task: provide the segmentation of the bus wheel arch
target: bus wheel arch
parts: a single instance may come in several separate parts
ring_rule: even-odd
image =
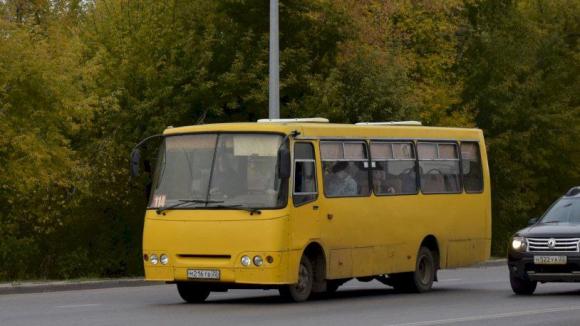
[[[326,255],[324,249],[320,243],[313,241],[307,245],[303,252],[303,256],[308,258],[312,264],[314,276],[313,292],[322,292],[326,290],[326,274],[327,262]]]
[[[419,251],[421,247],[425,247],[429,249],[432,253],[434,260],[436,273],[440,268],[441,264],[440,259],[441,261],[441,256],[439,244],[436,237],[433,235],[429,234],[424,238],[419,247],[418,249]],[[435,275],[435,280],[437,280],[437,272]]]
[[[326,258],[322,246],[316,242],[310,242],[302,252],[297,269],[297,274],[298,276],[297,283],[284,285],[279,288],[279,291],[282,297],[293,302],[302,302],[308,300],[312,293],[321,292],[326,290]]]

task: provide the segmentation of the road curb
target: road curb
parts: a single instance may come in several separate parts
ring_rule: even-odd
[[[498,258],[496,259],[491,259],[484,262],[478,264],[473,267],[487,267],[502,266],[507,265],[507,259],[505,258]]]
[[[24,282],[0,283],[0,295],[7,294],[38,293],[48,292],[69,291],[79,290],[100,289],[126,287],[135,287],[156,285],[165,284],[162,282],[154,282],[146,281],[142,278],[125,278],[121,279],[107,279],[78,281],[57,281],[35,282]]]

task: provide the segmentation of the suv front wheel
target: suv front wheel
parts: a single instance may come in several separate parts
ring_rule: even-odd
[[[529,295],[533,294],[537,286],[537,282],[536,281],[532,281],[528,279],[524,279],[517,276],[514,273],[510,272],[510,284],[512,289],[515,294],[522,295]]]

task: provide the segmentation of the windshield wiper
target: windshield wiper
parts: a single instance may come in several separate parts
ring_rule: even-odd
[[[553,221],[546,221],[541,223],[543,224],[556,223],[560,223],[564,221],[555,220],[551,220]]]
[[[204,204],[206,205],[210,203],[220,203],[224,201],[211,200],[191,199],[179,199],[178,202],[172,205],[158,208],[156,209],[157,214],[161,214],[163,211],[181,206],[188,203],[195,203]]]
[[[252,208],[248,207],[238,204],[234,204],[232,205],[221,205],[209,206],[206,208],[211,208],[228,209],[243,210],[247,211],[252,215],[256,214],[258,215],[262,214],[260,210],[256,208]]]

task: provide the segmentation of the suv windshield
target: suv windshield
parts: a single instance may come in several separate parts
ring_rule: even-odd
[[[273,208],[285,206],[285,198],[281,192],[282,186],[277,174],[277,155],[282,139],[280,135],[266,134],[237,134],[231,133],[215,134],[196,134],[168,136],[161,145],[152,187],[149,208],[160,208],[172,206],[183,208],[201,207],[206,208],[248,207],[255,208]]]
[[[541,223],[580,223],[580,199],[574,198],[563,198],[557,202],[545,213],[543,219],[542,217]]]

